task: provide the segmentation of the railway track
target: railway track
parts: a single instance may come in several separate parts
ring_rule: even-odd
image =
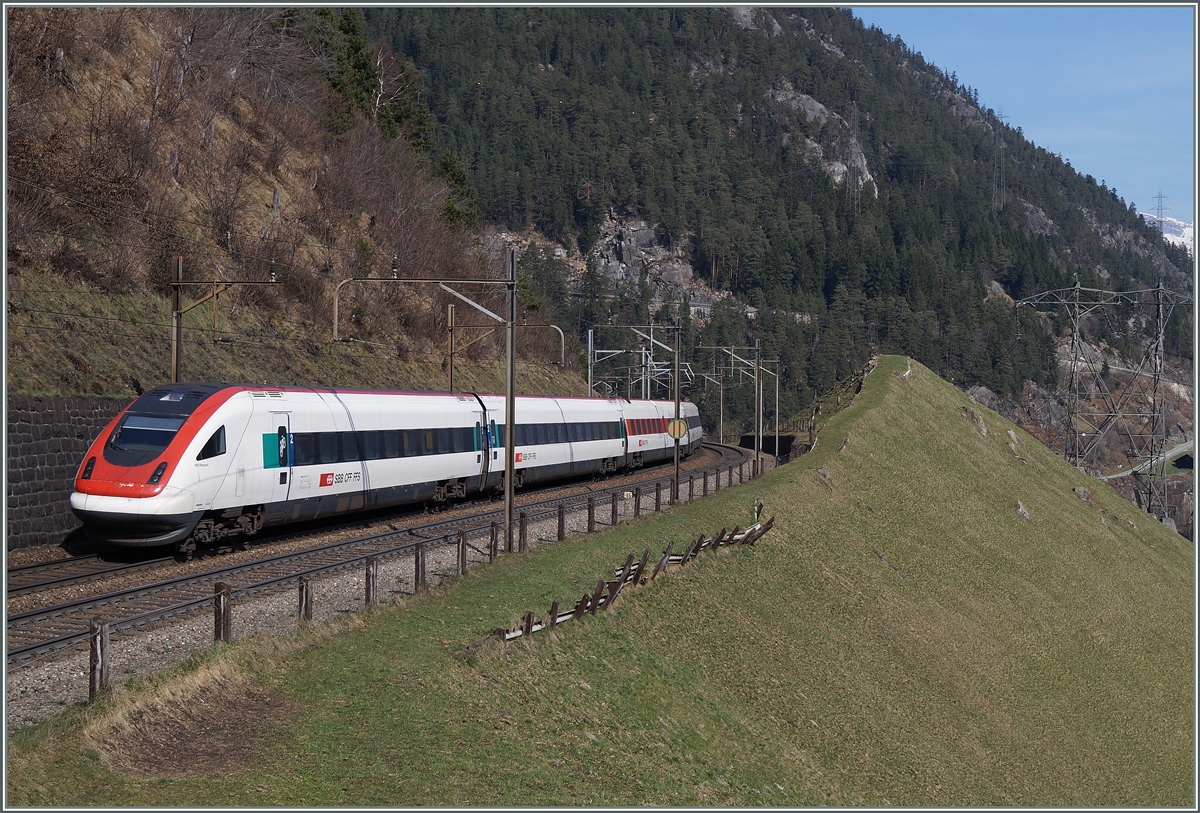
[[[232,597],[239,598],[282,588],[297,582],[302,576],[311,578],[363,565],[368,557],[384,558],[414,553],[417,547],[456,543],[460,534],[477,554],[487,557],[494,526],[503,521],[503,510],[493,509],[465,516],[438,520],[411,527],[277,555],[138,586],[13,615],[7,618],[8,663],[77,645],[88,639],[90,622],[97,618],[109,624],[110,634],[118,634],[211,605],[214,585],[222,581],[230,586]],[[518,506],[532,522],[553,514],[586,509],[589,495],[572,493]],[[708,444],[720,452],[719,460],[688,474],[727,473],[731,481],[733,469],[746,461],[745,450]],[[673,472],[614,487],[613,494],[649,487],[668,498]],[[100,577],[96,573],[76,572],[68,565],[73,559],[43,564],[44,572],[61,571],[54,585]],[[148,569],[163,564],[163,559],[118,566]],[[88,557],[78,557],[78,567],[86,570]],[[682,499],[686,488],[684,479],[680,486]],[[597,503],[607,500],[607,490]],[[25,592],[39,588],[30,585]]]
[[[175,556],[161,557],[132,562],[116,563],[105,560],[100,552],[80,556],[7,568],[7,596],[20,595],[102,579],[118,574],[153,569],[178,560]]]
[[[45,562],[40,562],[9,568],[7,572],[7,595],[11,597],[32,594],[57,588],[100,581],[119,575],[158,568],[178,563],[180,559],[175,555],[121,562],[112,561],[112,557],[136,557],[143,552],[138,549],[116,549],[109,551],[101,551]],[[331,519],[322,522],[328,526],[315,531],[312,527],[300,529],[271,529],[267,534],[216,547],[200,552],[199,556],[214,555],[258,547],[276,546],[336,531],[377,524],[381,521],[379,516]],[[523,493],[520,497],[526,500],[539,493],[562,492],[564,485],[556,484]],[[414,517],[423,515],[420,508],[393,514],[388,519],[409,522]],[[452,510],[490,504],[491,499],[481,498],[457,504]],[[592,491],[591,484],[581,489],[578,484],[565,487],[571,490]],[[660,471],[668,466],[660,466],[643,473]],[[718,448],[713,444],[707,444],[710,449]]]

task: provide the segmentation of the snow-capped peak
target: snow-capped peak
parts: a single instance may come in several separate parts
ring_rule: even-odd
[[[1164,216],[1161,220],[1161,228],[1164,240],[1175,245],[1183,246],[1188,250],[1189,255],[1193,255],[1194,245],[1194,223],[1181,221],[1177,219]],[[1159,218],[1152,214],[1142,213],[1147,224],[1153,227],[1160,227]]]

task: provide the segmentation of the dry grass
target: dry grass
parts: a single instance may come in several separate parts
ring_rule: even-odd
[[[29,394],[132,395],[131,379],[148,388],[169,376],[169,298],[175,255],[184,256],[184,279],[265,281],[274,267],[278,286],[235,286],[220,297],[223,346],[208,345],[212,308],[208,304],[184,314],[191,380],[267,380],[356,386],[441,388],[442,376],[397,377],[397,361],[440,368],[446,341],[444,314],[451,296],[428,286],[352,285],[341,294],[340,335],[375,344],[330,345],[335,286],[348,277],[389,276],[394,255],[402,277],[480,277],[491,261],[470,236],[454,231],[438,214],[448,192],[404,139],[386,140],[365,120],[337,138],[325,126],[331,96],[319,55],[306,51],[305,38],[280,36],[279,9],[82,9],[8,8],[9,53],[8,278],[12,301],[8,387]],[[472,366],[502,366],[502,336],[460,354],[464,387],[495,378],[490,372],[472,383]],[[522,357],[533,364],[557,359],[556,351],[539,341],[522,342]],[[212,290],[189,286],[182,299],[185,307]],[[312,25],[311,14],[296,11],[290,27]]]

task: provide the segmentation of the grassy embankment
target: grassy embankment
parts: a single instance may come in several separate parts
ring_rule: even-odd
[[[238,742],[260,736],[260,746],[230,776],[139,777],[108,770],[157,736],[154,686],[119,693],[110,704],[78,709],[9,742],[9,804],[176,805],[1051,805],[1184,806],[1193,802],[1193,551],[1185,541],[1017,430],[1025,445],[1009,447],[1008,424],[917,365],[904,380],[905,360],[885,357],[852,405],[830,418],[815,451],[754,484],[600,534],[508,557],[426,597],[347,623],[344,635],[311,636],[306,642],[245,642],[208,657],[188,676],[219,702],[245,694],[221,689],[231,665],[254,678],[261,713]],[[645,587],[629,589],[610,610],[534,640],[453,657],[493,626],[516,623],[523,611],[574,600],[627,555],[746,521],[756,497],[777,517],[776,528],[753,548],[715,551]],[[969,405],[983,419],[986,436],[964,411]],[[214,731],[191,734],[221,748]]]
[[[80,280],[65,280],[54,274],[27,270],[21,275],[18,289],[10,290],[6,376],[8,392],[32,395],[91,395],[135,398],[134,380],[145,390],[171,379],[170,299],[149,291],[99,292]],[[332,342],[332,322],[315,326],[267,305],[239,306],[235,290],[221,296],[218,329],[214,335],[211,300],[183,314],[182,381],[240,382],[444,391],[448,385],[444,362],[446,342],[419,345],[399,358],[395,348]],[[550,395],[584,395],[587,386],[576,365],[567,370],[550,364],[518,361],[517,392]],[[503,350],[492,359],[457,358],[454,385],[458,391],[505,392]],[[342,335],[359,333],[349,317],[353,298],[342,295]],[[212,293],[210,288],[195,286],[184,292],[184,306]],[[213,342],[220,336],[232,341]]]

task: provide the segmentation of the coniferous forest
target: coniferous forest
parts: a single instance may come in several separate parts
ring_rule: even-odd
[[[1018,122],[1002,121],[976,89],[960,85],[951,68],[931,65],[900,41],[836,9],[613,8],[364,8],[365,31],[412,65],[430,119],[427,137],[465,173],[480,220],[518,230],[529,228],[586,255],[607,212],[654,222],[661,242],[684,249],[697,275],[740,300],[719,302],[703,330],[687,323],[688,347],[761,343],[764,354],[782,359],[786,404],[794,410],[861,365],[873,351],[908,353],[960,385],[983,384],[1001,394],[1017,394],[1026,380],[1053,386],[1055,335],[1062,336],[1063,318],[1041,319],[993,291],[1015,299],[1076,284],[1115,291],[1154,286],[1161,276],[1169,287],[1189,290],[1192,262],[1182,249],[1165,245],[1116,189],[1072,169],[1068,160],[1024,139]],[[572,317],[580,326],[650,319],[645,277],[607,300],[584,294]],[[1109,319],[1091,325],[1097,339],[1132,353],[1144,336]],[[1190,314],[1177,313],[1168,336],[1168,352],[1190,355]],[[595,295],[613,284],[588,272],[582,284]],[[571,308],[561,293],[545,305],[567,319]],[[703,367],[705,354],[692,349],[689,357]],[[758,309],[750,321],[742,304]]]

